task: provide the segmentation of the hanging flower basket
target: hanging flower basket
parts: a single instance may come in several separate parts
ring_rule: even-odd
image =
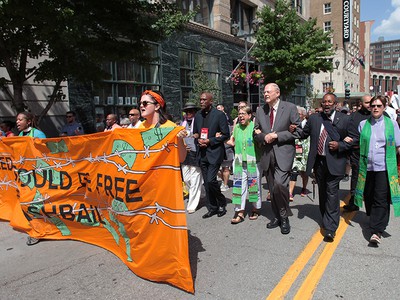
[[[250,84],[258,86],[263,83],[265,78],[264,77],[263,73],[260,71],[253,71],[248,74],[246,79]]]
[[[245,74],[244,66],[241,66],[241,67],[233,71],[232,74],[231,80],[234,84],[235,85],[243,84],[246,80],[246,72]]]
[[[236,70],[235,69],[232,73],[231,81],[233,81],[234,85],[237,85],[245,83],[245,82],[249,82],[249,84],[258,86],[263,83],[265,78],[264,77],[263,73],[260,71],[253,71],[248,74],[246,74],[244,67],[245,66],[242,66]]]

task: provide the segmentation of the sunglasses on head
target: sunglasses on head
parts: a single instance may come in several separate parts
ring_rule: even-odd
[[[157,102],[153,102],[144,100],[144,101],[139,102],[139,105],[142,105],[143,107],[147,107],[148,104],[152,104],[155,105],[156,103]]]

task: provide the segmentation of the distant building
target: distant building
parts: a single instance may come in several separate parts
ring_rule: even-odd
[[[360,81],[359,74],[365,59],[365,54],[360,49],[360,0],[346,0],[340,1],[318,0],[311,0],[311,4],[310,13],[312,18],[317,18],[317,25],[322,28],[326,32],[331,32],[331,41],[335,54],[330,58],[333,68],[333,72],[322,72],[312,74],[313,95],[317,99],[321,99],[324,93],[333,90],[338,97],[343,100],[346,89],[350,90],[351,97],[358,97],[360,90]]]
[[[388,41],[380,41],[371,43],[370,47],[371,67],[375,68],[387,70],[400,70],[400,39],[396,40]]]

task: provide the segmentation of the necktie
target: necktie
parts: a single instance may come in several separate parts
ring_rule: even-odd
[[[317,147],[318,155],[322,155],[323,154],[324,146],[326,139],[328,134],[325,128],[326,127],[324,127],[319,137],[318,145]]]
[[[274,115],[273,111],[274,113],[274,109],[275,108],[271,107],[270,114],[270,127],[272,130],[274,119]]]

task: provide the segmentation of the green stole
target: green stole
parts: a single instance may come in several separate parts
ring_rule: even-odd
[[[32,128],[26,136],[33,137],[34,137],[34,134],[35,128],[32,127]],[[24,136],[23,133],[23,132],[22,130],[19,134],[19,136]]]
[[[398,175],[396,153],[396,147],[394,133],[394,127],[390,118],[384,116],[386,145],[386,153],[385,157],[391,196],[392,203],[394,208],[394,216],[400,216],[400,189],[398,181]],[[368,118],[360,134],[360,152],[359,171],[357,185],[355,192],[355,204],[361,208],[363,204],[363,196],[366,179],[369,148],[371,132],[371,119]]]
[[[243,161],[247,162],[248,180],[247,179],[248,188],[249,202],[257,202],[258,198],[258,181],[255,148],[253,137],[254,124],[251,120],[247,127],[240,124],[236,125],[233,133],[235,141],[235,153],[233,175],[233,191],[232,204],[241,204],[242,186],[242,181]]]

